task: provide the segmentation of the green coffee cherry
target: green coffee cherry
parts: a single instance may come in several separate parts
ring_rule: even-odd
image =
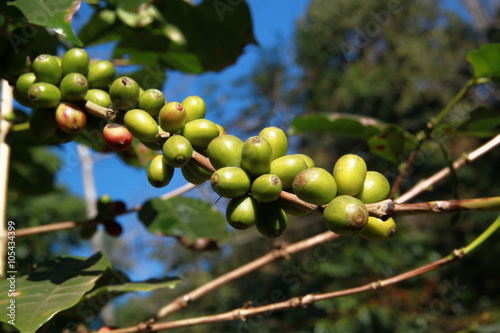
[[[100,106],[107,108],[111,106],[112,104],[109,94],[105,91],[100,89],[89,89],[86,94],[85,93],[84,99]]]
[[[149,149],[152,150],[157,151],[161,150],[162,146],[161,145],[158,141],[153,141],[149,142],[145,141],[141,141],[139,140],[141,143],[143,145]]]
[[[62,61],[63,60],[59,57],[54,55],[52,57],[58,62],[59,66],[60,67],[61,67]]]
[[[51,138],[52,139],[59,143],[66,143],[70,142],[76,138],[77,134],[72,134],[66,133],[59,128],[57,130]]]
[[[178,135],[175,135],[167,140],[163,146],[163,156],[165,160],[170,166],[175,167],[183,167],[191,160],[191,156],[193,152],[192,146],[188,140],[182,136]]]
[[[298,156],[299,156],[306,162],[307,166],[307,168],[311,168],[315,167],[315,164],[311,157],[308,156],[304,154],[294,154]]]
[[[88,69],[87,79],[89,84],[89,88],[96,89],[107,89],[110,84],[112,83],[115,76],[115,68],[113,64],[109,61],[101,60],[103,61],[98,61],[90,65]]]
[[[336,233],[343,236],[349,236],[359,234],[366,226],[368,219],[368,212],[362,201],[351,196],[345,195],[340,195],[331,201],[325,209],[324,212],[324,221],[327,228]]]
[[[169,102],[162,107],[159,113],[158,117],[158,121],[160,126],[164,131],[172,133],[176,132],[181,129],[184,125],[186,120],[186,113],[181,103],[175,102]]]
[[[243,169],[235,167],[225,167],[220,169],[213,173],[211,177],[211,185],[213,190],[218,194],[223,197],[230,198],[235,198],[247,194],[250,189],[250,185],[251,183],[250,178],[246,172]]]
[[[275,238],[281,236],[285,231],[287,227],[287,217],[285,211],[278,205],[272,203],[270,204],[260,204],[258,212],[256,226],[258,231],[263,235],[270,238]]]
[[[231,166],[236,167],[240,167],[241,156],[241,152],[243,145],[243,141],[237,137],[233,135],[224,134],[213,139],[210,143],[207,148],[207,153],[209,158],[212,165],[215,169],[219,169],[223,167]]]
[[[67,51],[63,56],[61,60],[61,64],[62,74],[65,76],[71,73],[79,73],[83,75],[87,74],[89,67],[89,57],[86,51],[82,49],[78,48],[74,48]]]
[[[371,241],[382,242],[387,240],[390,238],[392,238],[395,233],[396,229],[396,225],[393,219],[389,218],[386,222],[378,218],[370,216],[366,225],[364,229],[359,235],[363,238]]]
[[[297,208],[287,204],[282,204],[281,206],[286,213],[293,216],[300,216],[298,217],[309,215],[310,213],[301,209]]]
[[[288,156],[283,156],[276,159],[271,162],[270,168],[268,173],[273,174],[279,177],[283,185],[283,189],[290,189],[292,186],[294,178],[301,172],[307,168],[307,164],[300,156],[294,155],[286,155]]]
[[[158,117],[160,110],[164,107],[165,103],[165,99],[163,93],[157,89],[149,89],[140,94],[138,105],[139,109],[144,110],[154,117]]]
[[[43,83],[36,83],[31,86],[28,91],[28,97],[34,106],[38,108],[54,108],[60,103],[61,99],[61,93],[58,87],[49,83],[41,82]]]
[[[80,132],[84,127],[86,123],[86,114],[79,106],[65,102],[63,102],[57,107],[55,115],[56,120],[58,125],[60,129],[66,133],[71,134],[76,134]]]
[[[67,101],[74,102],[82,100],[88,91],[88,83],[86,77],[81,74],[77,73],[70,73],[63,78],[60,84],[60,88],[62,97],[62,99]]]
[[[253,197],[257,200],[264,203],[269,203],[274,201],[278,199],[282,191],[282,184],[280,179],[276,175],[268,174],[264,174],[255,179],[252,184],[250,191]]]
[[[209,144],[212,140],[218,136],[218,130],[216,124],[208,120],[204,119],[196,119],[185,124],[181,129],[180,134],[187,138],[191,143],[193,147],[205,149]]]
[[[292,186],[293,192],[301,199],[309,203],[320,205],[326,204],[335,198],[337,191],[337,187],[333,176],[325,170],[321,168],[313,167],[315,168],[309,168],[299,173],[294,179]]]
[[[181,170],[182,174],[186,181],[187,181],[190,183],[197,185],[204,183],[207,179],[198,178],[197,176],[193,174],[189,168],[186,167],[188,166],[183,166],[185,167],[181,167]]]
[[[188,169],[190,173],[199,179],[204,180],[202,181],[210,180],[212,176],[212,173],[206,170],[202,167],[192,160],[190,162],[183,167],[184,168]]]
[[[109,94],[114,108],[122,111],[126,111],[135,108],[138,103],[139,98],[140,94],[140,88],[136,81],[128,77],[124,76],[115,80],[112,84],[109,90]]]
[[[258,177],[258,176],[268,172],[269,170],[272,159],[272,150],[271,146],[266,139],[258,136],[254,136],[249,138],[244,144],[241,151],[241,168],[254,177]]]
[[[13,92],[13,96],[16,101],[20,104],[26,107],[33,108],[34,106],[30,99],[29,100],[28,95],[29,94],[20,92],[17,88],[14,88]]]
[[[151,162],[148,168],[147,173],[148,181],[153,187],[160,188],[164,187],[169,184],[173,176],[175,169],[169,166],[164,159],[162,155],[157,155]]]
[[[34,109],[29,119],[30,130],[33,135],[38,138],[42,139],[46,139],[54,135],[59,127],[56,121],[55,114],[55,109]]]
[[[124,123],[127,128],[132,134],[135,137],[142,141],[147,142],[151,142],[155,141],[157,136],[159,132],[157,123],[147,112],[139,109],[132,109],[126,113],[124,119]]]
[[[272,148],[272,160],[282,156],[286,156],[288,148],[288,144],[287,137],[283,130],[273,126],[271,127],[266,127],[260,132],[259,136],[267,140]]]
[[[32,60],[29,50],[22,49],[17,52],[12,52],[7,55],[4,64],[7,73],[12,76],[17,77],[24,73],[32,71]]]
[[[225,129],[220,125],[218,124],[216,124],[217,128],[218,128],[219,136],[225,135],[226,133]]]
[[[33,60],[32,68],[38,82],[45,82],[50,83],[56,85],[61,81],[62,75],[62,71],[59,63],[56,58],[48,54],[41,54]]]
[[[375,203],[386,199],[389,194],[390,190],[390,184],[385,176],[375,171],[368,171],[362,188],[361,190],[355,197],[359,199],[365,203]]]
[[[255,199],[248,195],[245,195],[240,197],[232,199],[227,205],[226,214],[226,219],[229,224],[234,228],[238,230],[244,230],[249,228],[253,226],[256,222],[258,211],[258,204]]]
[[[349,195],[354,196],[360,192],[364,183],[367,171],[366,162],[360,157],[353,154],[347,154],[338,159],[334,167],[333,176],[337,184],[338,195]]]
[[[186,98],[181,103],[186,111],[186,123],[187,123],[196,119],[204,119],[206,112],[206,106],[204,100],[197,96],[190,96]]]
[[[23,74],[17,78],[16,83],[16,88],[20,93],[24,94],[27,99],[29,89],[36,81],[36,77],[34,73],[33,72],[29,72]]]

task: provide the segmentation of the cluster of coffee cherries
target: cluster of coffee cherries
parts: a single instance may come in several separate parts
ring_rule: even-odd
[[[286,134],[277,127],[266,127],[256,136],[252,136],[244,142],[236,136],[227,134],[221,126],[205,118],[206,112],[205,102],[198,96],[189,96],[181,102],[167,102],[162,92],[156,89],[143,90],[132,78],[125,76],[115,78],[115,68],[109,60],[90,63],[88,54],[83,49],[75,48],[67,51],[61,59],[53,55],[43,54],[36,57],[31,65],[32,71],[21,74],[17,79],[14,96],[21,104],[34,108],[30,120],[30,128],[34,135],[40,138],[55,136],[61,141],[70,141],[84,128],[86,121],[85,103],[89,101],[101,107],[112,109],[118,116],[103,128],[103,137],[110,148],[116,151],[123,151],[129,148],[134,137],[147,147],[161,153],[154,157],[148,167],[147,178],[152,186],[160,188],[169,184],[176,168],[180,169],[185,179],[190,183],[199,184],[209,180],[213,191],[222,197],[231,199],[226,210],[226,220],[234,229],[247,229],[255,225],[260,234],[271,238],[280,236],[287,228],[287,215],[303,215],[308,213],[285,201],[279,199],[283,191],[293,193],[301,200],[313,205],[324,206],[324,218],[327,228],[343,236],[359,234],[369,240],[382,241],[391,237],[395,231],[395,225],[392,219],[385,221],[369,216],[364,204],[382,201],[388,196],[390,186],[386,178],[378,172],[368,171],[363,158],[352,154],[342,156],[337,162],[332,173],[316,166],[311,158],[302,154],[287,154],[288,142]],[[206,157],[216,172],[211,172],[192,159],[194,152]],[[113,224],[109,223],[110,231]]]

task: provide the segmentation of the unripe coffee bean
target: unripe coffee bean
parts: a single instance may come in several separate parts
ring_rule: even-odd
[[[205,119],[197,119],[186,123],[181,129],[179,133],[188,139],[194,147],[199,148],[206,149],[209,144],[214,138],[218,137],[219,132],[215,123]]]
[[[165,103],[165,99],[163,93],[157,89],[149,89],[140,94],[139,98],[138,107],[143,110],[149,113],[153,117],[158,117],[160,110],[164,107]]]
[[[82,100],[88,91],[88,83],[86,77],[81,74],[77,73],[70,73],[63,78],[60,84],[60,88],[62,97],[62,100],[73,102],[76,102]]]
[[[278,205],[273,203],[269,204],[260,204],[259,206],[256,224],[257,229],[263,236],[271,238],[275,238],[281,236],[285,231],[288,223],[286,214],[284,210]]]
[[[196,119],[204,119],[206,112],[206,106],[204,100],[197,96],[190,96],[186,98],[181,103],[186,111],[186,123],[187,123]]]
[[[56,58],[48,54],[42,54],[37,56],[33,62],[32,67],[34,73],[36,77],[37,82],[43,82],[50,83],[56,85],[61,81],[62,75],[62,71],[58,61]]]
[[[248,193],[250,189],[251,182],[249,176],[243,169],[235,167],[225,167],[220,169],[213,173],[211,177],[211,185],[213,190],[218,194],[223,197],[230,198],[234,198],[239,197]]]
[[[272,148],[272,161],[279,157],[287,155],[288,145],[287,137],[283,130],[273,126],[271,127],[267,127],[262,130],[259,134],[259,136],[267,140]]]
[[[345,195],[340,195],[331,201],[324,210],[324,221],[327,228],[336,233],[343,236],[348,236],[358,234],[365,228],[368,220],[368,212],[362,201],[351,196]]]
[[[63,76],[67,75],[71,73],[79,73],[83,75],[87,74],[89,67],[89,57],[86,51],[82,49],[78,48],[74,48],[67,51],[63,56],[61,60],[61,67]]]
[[[36,83],[31,86],[28,91],[28,97],[34,106],[38,108],[53,108],[59,105],[61,101],[61,93],[58,87],[49,83]]]
[[[33,72],[29,72],[23,74],[17,78],[16,83],[16,88],[20,93],[24,94],[25,98],[28,98],[28,93],[29,89],[36,81],[36,77],[34,73]]]
[[[202,181],[210,180],[212,176],[212,173],[206,170],[195,162],[195,161],[192,160],[182,168],[187,168],[190,172],[193,175],[199,179],[204,180]]]
[[[115,123],[111,123],[113,124],[108,124],[104,127],[103,131],[103,135],[104,139],[110,148],[116,151],[124,151],[129,148],[132,142],[133,138],[132,134],[128,131],[126,127],[120,125]]]
[[[86,94],[85,93],[84,99],[105,108],[111,107],[112,103],[109,95],[106,91],[99,89],[89,89]]]
[[[299,156],[306,162],[307,168],[311,168],[315,167],[315,164],[311,157],[308,156],[304,154],[294,154],[298,156]]]
[[[158,117],[158,121],[160,126],[164,131],[172,133],[176,132],[181,129],[184,125],[186,121],[186,113],[181,103],[175,102],[169,102],[162,107],[159,113]]]
[[[188,140],[182,136],[178,135],[174,135],[167,140],[163,146],[162,150],[164,159],[170,166],[175,167],[183,167],[190,162],[193,151],[192,146]]]
[[[339,195],[348,195],[353,196],[359,193],[363,186],[367,171],[366,162],[360,157],[353,154],[347,154],[338,159],[334,167],[333,176],[337,184],[337,190]]]
[[[55,109],[33,109],[32,113],[29,119],[30,129],[31,133],[36,137],[42,139],[46,139],[54,135],[59,127],[56,121],[55,114]]]
[[[66,133],[63,131],[58,127],[58,128],[54,134],[51,138],[52,139],[56,142],[59,143],[66,143],[70,142],[76,138],[77,134],[72,134]]]
[[[247,229],[251,227],[255,224],[257,218],[258,210],[259,205],[255,199],[248,195],[244,195],[233,199],[228,203],[226,211],[226,219],[229,224],[234,228],[238,230],[243,230]]]
[[[310,214],[310,212],[305,211],[301,209],[297,208],[287,204],[282,204],[281,206],[286,213],[293,216],[305,216]]]
[[[295,177],[292,185],[293,191],[299,198],[309,203],[320,205],[326,204],[335,198],[337,191],[336,183],[332,175],[324,169],[313,167],[314,168],[309,168],[301,172]]]
[[[273,174],[279,177],[283,185],[283,189],[288,189],[292,187],[293,181],[296,176],[301,172],[307,168],[307,164],[300,156],[294,155],[286,155],[288,156],[283,156],[276,159],[271,162],[270,168],[268,173]]]
[[[254,136],[249,138],[244,144],[241,151],[241,168],[243,169],[253,177],[257,177],[269,171],[270,166],[272,159],[272,149],[270,144],[263,138],[258,136]]]
[[[280,179],[276,175],[268,174],[264,174],[255,179],[252,183],[250,191],[253,197],[257,200],[264,203],[269,203],[274,201],[278,199],[282,191],[282,184]]]
[[[107,89],[110,84],[112,83],[115,76],[115,67],[111,62],[104,60],[101,61],[98,61],[90,65],[88,71],[87,77],[89,88],[96,89]]]
[[[12,76],[17,77],[24,73],[32,71],[32,59],[31,55],[29,51],[25,49],[22,49],[17,52],[10,52],[6,57],[4,63],[4,67],[7,73]]]
[[[203,179],[198,177],[192,173],[190,169],[186,166],[182,167],[181,166],[181,170],[182,174],[186,181],[187,181],[190,183],[197,185],[204,183],[208,179]]]
[[[148,168],[147,173],[148,181],[153,187],[160,188],[164,187],[169,184],[173,176],[175,169],[167,164],[162,155],[157,155],[151,162]]]
[[[216,125],[218,129],[219,135],[220,136],[227,134],[225,130],[221,125],[217,124]]]
[[[215,169],[219,169],[223,167],[231,166],[236,167],[240,167],[241,157],[241,152],[243,145],[243,141],[237,137],[233,135],[224,134],[226,135],[219,136],[213,139],[210,143],[207,148],[207,153],[209,158],[212,165]]]
[[[76,134],[83,130],[86,123],[86,115],[82,108],[76,105],[64,102],[57,107],[55,115],[56,120],[58,125],[60,129],[66,133],[71,134]]]
[[[363,238],[372,241],[380,242],[385,241],[392,237],[395,233],[396,227],[394,220],[390,217],[388,220],[384,221],[378,218],[370,216],[368,220],[367,224],[364,229],[359,235]]]
[[[146,142],[151,142],[155,141],[157,136],[159,132],[157,123],[147,112],[139,109],[132,109],[126,113],[124,119],[124,123],[127,128],[132,134],[140,140]]]
[[[375,171],[368,171],[362,188],[361,190],[355,197],[359,199],[365,203],[375,203],[386,199],[389,194],[390,190],[390,184],[385,176]]]
[[[140,88],[138,84],[132,79],[128,77],[124,76],[115,80],[112,84],[109,90],[109,94],[114,108],[123,111],[133,109],[137,106],[140,94]]]

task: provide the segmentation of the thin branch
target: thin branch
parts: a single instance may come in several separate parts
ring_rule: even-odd
[[[249,317],[265,313],[274,313],[274,312],[306,307],[316,302],[377,290],[424,274],[458,261],[471,251],[481,244],[500,227],[500,215],[496,220],[479,236],[471,243],[463,248],[454,250],[447,256],[423,266],[417,268],[389,278],[375,281],[356,287],[338,291],[320,294],[310,294],[300,297],[294,297],[285,301],[257,307],[248,307],[236,309],[223,313],[168,322],[152,324],[142,323],[136,326],[111,331],[115,333],[132,333],[146,331],[157,331],[213,323],[238,320],[244,321]]]
[[[431,187],[450,175],[451,171],[449,167],[446,167],[441,170],[432,176],[426,179],[421,181],[414,186],[403,194],[394,200],[397,203],[403,203],[408,201],[414,198],[420,194],[426,191]],[[473,151],[466,156],[460,158],[455,161],[452,165],[454,170],[458,170],[467,164],[476,160],[480,157],[494,149],[494,148],[500,144],[500,135],[498,135],[483,145]]]
[[[332,232],[328,231],[312,237],[278,249],[273,250],[263,256],[233,270],[215,279],[210,281],[194,290],[176,299],[159,310],[157,315],[157,319],[164,318],[186,307],[191,303],[197,300],[203,296],[234,280],[246,275],[264,266],[293,254],[309,249],[322,243],[336,239],[340,236]]]
[[[7,211],[7,196],[9,172],[10,152],[11,151],[10,146],[6,142],[6,138],[12,126],[12,122],[5,120],[2,114],[7,115],[13,112],[13,93],[12,88],[6,80],[2,79],[1,82],[1,96],[2,98],[0,110],[0,280],[4,278],[7,256]]]
[[[478,83],[478,80],[475,78],[471,78],[467,83],[457,94],[439,113],[436,117],[432,119],[427,125],[427,130],[418,141],[417,147],[413,150],[406,162],[404,167],[398,176],[391,189],[389,196],[390,199],[393,199],[394,195],[399,189],[402,182],[407,175],[415,158],[422,147],[423,144],[426,140],[431,138],[434,131],[444,118],[466,94],[470,89],[472,87]]]

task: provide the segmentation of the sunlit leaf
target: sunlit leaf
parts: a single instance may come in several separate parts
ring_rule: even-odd
[[[500,78],[500,43],[491,43],[489,44],[484,44],[479,47],[479,49],[471,50],[468,54],[466,59],[470,62],[474,70],[474,74],[476,78],[489,78],[497,82]]]

